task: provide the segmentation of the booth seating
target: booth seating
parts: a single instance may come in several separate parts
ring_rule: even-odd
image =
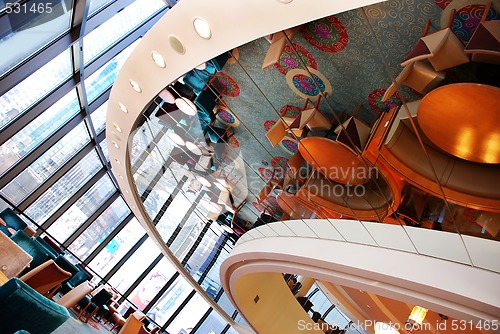
[[[0,287],[0,331],[3,333],[12,333],[23,330],[31,334],[45,334],[53,332],[69,318],[69,313],[67,309],[53,301],[43,296],[35,290],[25,283],[17,278],[11,278],[9,281]]]
[[[11,239],[17,244],[25,251],[33,257],[33,259],[30,265],[30,268],[34,268],[40,265],[48,260],[53,258],[50,251],[41,244],[35,239],[31,238],[23,231],[18,231],[12,235]],[[28,272],[30,270],[25,270],[24,273]]]

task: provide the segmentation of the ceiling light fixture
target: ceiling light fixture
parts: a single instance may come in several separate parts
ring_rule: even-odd
[[[185,144],[184,138],[183,140],[177,133],[173,132],[169,132],[168,135],[168,136],[172,141],[175,144],[179,146],[184,146]]]
[[[293,1],[294,0],[277,0],[282,3],[287,4]]]
[[[186,147],[194,154],[199,156],[202,155],[202,152],[200,148],[194,143],[190,141],[186,141]]]
[[[154,51],[152,51],[152,59],[154,60],[155,64],[161,68],[165,68],[166,66],[166,64],[164,58],[158,52]]]
[[[121,133],[122,133],[122,129],[115,123],[113,125],[116,130]]]
[[[130,80],[129,82],[132,87],[135,91],[139,93],[143,91],[142,90],[138,83],[133,80]]]
[[[117,159],[115,159],[116,163],[120,165],[121,165],[121,162]]]
[[[118,103],[119,107],[120,108],[122,112],[127,113],[128,113],[128,111],[126,107],[122,103]]]
[[[193,21],[193,25],[198,35],[203,38],[207,40],[211,38],[212,34],[209,24],[204,20],[200,18],[195,18]]]
[[[185,97],[183,97],[175,99],[175,103],[178,108],[187,115],[192,116],[196,115],[197,111],[197,109],[193,102]]]
[[[178,53],[182,55],[185,54],[185,48],[183,44],[177,36],[171,34],[168,39],[169,41],[170,46]]]
[[[121,147],[114,141],[112,141],[113,146],[117,148],[118,149]]]

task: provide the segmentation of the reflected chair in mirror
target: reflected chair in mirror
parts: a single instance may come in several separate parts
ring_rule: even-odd
[[[395,79],[393,83],[388,87],[381,100],[383,102],[387,101],[388,99],[396,94],[401,85],[406,85],[422,95],[426,94],[438,86],[445,78],[445,72],[440,71],[438,72],[434,70],[430,63],[426,60],[419,61],[413,62],[405,66],[399,75]]]
[[[111,292],[110,292],[104,288],[100,287],[98,292],[92,297],[86,296],[81,300],[77,303],[80,305],[81,309],[78,315],[78,319],[81,319],[84,312],[87,312],[87,317],[85,318],[85,322],[88,322],[91,317],[96,314],[99,309],[109,303],[109,302],[113,296]]]
[[[278,119],[274,125],[266,132],[266,136],[273,147],[279,144],[285,137],[288,133],[286,124],[280,119]]]
[[[303,122],[307,129],[312,132],[321,131],[328,131],[332,126],[332,121],[327,118],[319,109],[319,105],[321,100],[323,96],[321,94],[317,99],[313,107],[312,108],[308,108],[309,103],[309,99],[307,98],[301,114],[305,118]],[[324,93],[326,98],[327,93]]]
[[[199,71],[192,70],[184,74],[182,78],[182,82],[193,90],[196,95],[199,95],[203,90],[206,86],[209,79],[205,78]]]
[[[288,40],[292,40],[296,33],[299,31],[300,27],[295,27],[289,29],[272,34],[266,37],[266,38],[271,44],[267,52],[262,65],[262,69],[265,69],[273,65],[278,62],[284,49],[287,44]]]
[[[472,61],[476,62],[494,64],[500,64],[500,21],[487,21],[487,18],[490,11],[492,2],[489,2],[485,7],[481,20],[465,48],[465,53],[472,55]]]
[[[420,60],[428,59],[432,66],[437,71],[441,71],[466,63],[470,61],[470,56],[464,53],[464,45],[462,42],[452,30],[452,26],[455,14],[455,10],[452,10],[450,16],[448,24],[445,28],[436,31],[432,33],[428,33],[430,26],[430,20],[427,20],[422,36],[419,40],[414,48],[400,65],[405,66]]]
[[[48,295],[49,298],[51,298],[55,291],[60,287],[61,283],[71,277],[72,275],[70,272],[66,271],[61,268],[52,260],[49,260],[44,263],[28,272],[27,274],[23,275],[20,279],[37,291],[43,295]]]
[[[223,53],[215,57],[209,61],[210,64],[206,64],[208,69],[210,65],[211,64],[212,65],[215,67],[216,71],[221,71],[228,60],[230,56],[228,51]]]

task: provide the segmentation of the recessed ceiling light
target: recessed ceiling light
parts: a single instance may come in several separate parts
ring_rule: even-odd
[[[130,84],[136,92],[142,92],[142,90],[138,83],[133,80],[130,80],[129,82]]]
[[[190,141],[186,141],[186,146],[193,154],[198,155],[202,155],[202,151],[201,150],[197,145]]]
[[[159,97],[161,98],[167,103],[171,104],[175,103],[175,98],[172,93],[165,88],[161,92],[160,90]]]
[[[114,138],[118,140],[119,141],[121,141],[121,139],[119,135],[114,132],[112,132]]]
[[[279,2],[287,4],[288,3],[292,2],[294,0],[278,0]]]
[[[114,146],[119,149],[120,148],[118,144],[114,141],[112,141],[113,146]]]
[[[181,111],[190,116],[196,115],[197,111],[196,107],[192,101],[186,98],[182,97],[183,98],[179,98],[175,99],[175,103],[176,105]]]
[[[162,68],[165,68],[166,66],[166,64],[164,58],[158,52],[154,51],[152,51],[152,57],[156,65]]]
[[[171,34],[168,39],[169,41],[170,46],[178,53],[183,55],[185,52],[185,48],[183,44],[177,36]]]
[[[123,180],[125,178],[120,174],[119,173],[119,178]]]
[[[172,141],[173,142],[178,145],[183,146],[185,145],[185,141],[179,135],[174,132],[170,132],[169,131],[168,136]]]
[[[118,103],[119,107],[119,108],[123,111],[121,112],[128,113],[128,111],[126,107],[122,103]]]
[[[115,123],[113,125],[116,130],[121,133],[122,133],[122,129]]]
[[[194,27],[199,36],[205,39],[210,39],[212,35],[210,27],[206,21],[200,18],[194,18],[193,23]]]
[[[117,159],[115,159],[116,163],[120,165],[122,163]]]
[[[125,193],[129,194],[128,193],[130,192],[126,189],[125,188]]]

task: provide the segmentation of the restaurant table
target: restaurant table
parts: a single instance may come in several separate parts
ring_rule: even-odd
[[[331,180],[339,183],[353,185],[363,184],[367,182],[369,178],[369,170],[360,157],[351,149],[339,142],[323,137],[307,137],[299,141],[299,151],[303,158],[315,169]]]
[[[442,86],[434,90],[423,98],[418,108],[417,119],[424,134],[437,146],[443,150],[457,157],[473,162],[495,164],[500,163],[500,88],[476,83],[460,83]]]

